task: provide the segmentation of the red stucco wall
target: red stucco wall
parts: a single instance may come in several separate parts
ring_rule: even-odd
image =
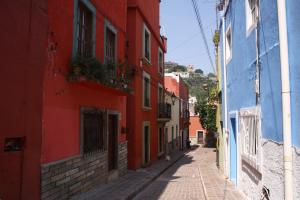
[[[26,0],[20,1],[0,0],[0,12],[2,17],[0,19],[1,28],[0,35],[0,52],[1,58],[0,89],[1,93],[0,104],[0,109],[1,113],[0,118],[1,123],[0,128],[0,199],[8,200],[21,199],[39,199],[40,167],[42,120],[43,72],[46,61],[47,31],[47,0]],[[4,144],[5,138],[13,138],[16,137],[25,137],[24,147],[23,151],[13,152],[4,152]]]
[[[197,137],[197,131],[204,131],[205,134],[205,131],[200,122],[200,120],[199,116],[190,116],[190,120],[189,133],[189,137]]]
[[[80,107],[91,107],[102,108],[119,111],[122,117],[119,125],[126,128],[126,101],[126,97],[116,95],[109,90],[105,90],[101,88],[85,86],[81,84],[71,83],[66,80],[67,75],[72,54],[73,42],[73,31],[74,1],[67,1],[53,0],[49,2],[49,46],[54,45],[56,49],[48,52],[48,63],[45,76],[45,89],[46,93],[44,101],[44,118],[43,146],[42,163],[47,163],[80,154]],[[118,60],[124,61],[125,56],[126,30],[126,14],[127,12],[126,1],[120,0],[106,0],[102,1],[91,1],[97,10],[96,15],[96,57],[103,62],[104,54],[104,20],[107,19],[118,31],[117,36],[118,46],[117,50]],[[120,140],[125,140],[124,136],[120,134]]]
[[[142,166],[142,145],[143,121],[150,121],[150,139],[151,143],[150,152],[151,161],[157,160],[158,154],[158,133],[157,110],[157,103],[158,83],[164,86],[163,77],[158,75],[158,47],[161,46],[163,50],[161,41],[159,39],[159,25],[158,21],[159,17],[159,1],[146,0],[144,1],[138,1],[128,0],[127,32],[129,44],[129,61],[131,65],[135,66],[135,73],[134,80],[132,85],[135,91],[133,95],[129,96],[127,107],[128,112],[127,117],[128,126],[130,129],[128,145],[129,150],[128,159],[130,169],[136,169]],[[142,37],[144,22],[151,31],[151,65],[140,65],[140,60],[142,57]],[[143,78],[143,71],[147,72],[151,77],[151,110],[145,112],[142,108],[143,88],[142,84]]]

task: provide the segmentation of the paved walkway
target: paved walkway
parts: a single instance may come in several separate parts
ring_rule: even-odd
[[[180,152],[174,155],[173,154],[171,161],[160,160],[148,168],[135,171],[129,171],[126,175],[111,183],[100,185],[92,191],[73,197],[72,199],[107,200],[135,199],[136,200],[155,200],[159,199],[164,200],[182,200],[186,199],[193,200],[243,200],[242,195],[235,189],[234,185],[230,183],[219,173],[215,163],[215,155],[214,149],[199,148],[186,153]]]
[[[244,200],[243,196],[236,190],[234,185],[230,183],[219,173],[215,163],[216,154],[213,149],[199,148],[188,153],[152,183],[134,199],[137,200],[154,200],[158,199],[165,200],[184,200],[182,199],[197,200]]]
[[[183,151],[179,151],[171,155],[171,160],[167,161],[163,159],[156,162],[149,167],[148,168],[140,169],[136,171],[128,171],[128,173],[120,178],[107,184],[102,184],[98,186],[94,189],[76,196],[74,196],[70,199],[79,200],[124,200],[131,199],[148,186],[152,182],[177,161],[185,155]]]

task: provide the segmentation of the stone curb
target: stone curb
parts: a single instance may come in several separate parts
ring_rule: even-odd
[[[153,177],[148,181],[145,183],[141,185],[142,186],[138,188],[126,197],[123,199],[128,200],[130,200],[137,196],[138,194],[144,190],[154,181],[161,175],[171,167],[184,156],[190,151],[186,151],[184,152],[180,155],[176,159],[172,160],[171,161],[169,164]]]

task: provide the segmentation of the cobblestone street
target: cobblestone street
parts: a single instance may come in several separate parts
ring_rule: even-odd
[[[234,185],[230,183],[219,173],[215,163],[216,154],[213,149],[199,148],[189,152],[159,177],[135,198],[137,200],[153,199],[173,200],[177,199],[179,200],[183,199],[208,200],[241,200],[245,198],[235,189]]]

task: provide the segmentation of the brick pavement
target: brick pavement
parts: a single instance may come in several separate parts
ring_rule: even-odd
[[[179,151],[171,155],[171,160],[167,161],[163,159],[156,162],[149,167],[135,171],[130,171],[125,175],[114,181],[110,182],[106,184],[101,184],[89,191],[72,197],[71,199],[76,200],[120,200],[131,199],[146,187],[154,180],[162,174],[166,170],[175,162],[183,156],[185,152]]]
[[[244,200],[243,196],[236,190],[234,185],[227,181],[219,172],[216,166],[215,159],[216,154],[213,149],[199,148],[188,153],[165,172],[136,197],[135,200],[154,200],[158,199],[165,200],[181,200],[185,199],[194,200]]]
[[[163,200],[183,200],[187,199],[192,200],[244,200],[243,196],[235,188],[233,184],[226,180],[224,176],[220,174],[216,166],[215,159],[216,154],[213,149],[199,148],[186,153],[180,152],[172,156],[172,161],[159,160],[150,167],[136,171],[130,171],[124,176],[115,181],[106,184],[102,184],[90,191],[73,197],[72,199],[79,200],[87,199],[90,200],[120,200],[124,199],[147,200],[154,200],[158,199]]]

